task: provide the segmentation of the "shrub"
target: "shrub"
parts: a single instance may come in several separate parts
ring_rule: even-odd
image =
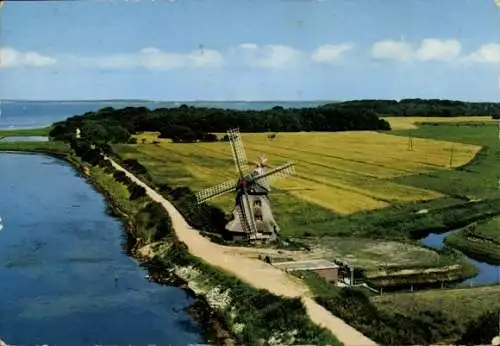
[[[130,200],[136,200],[146,195],[146,191],[144,187],[140,186],[135,183],[131,181],[129,185],[128,184],[128,189],[130,193]]]

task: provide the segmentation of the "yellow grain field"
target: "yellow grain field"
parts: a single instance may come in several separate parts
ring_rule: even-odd
[[[395,202],[433,199],[442,195],[437,192],[394,183],[390,179],[397,176],[437,170],[449,169],[450,155],[453,149],[453,166],[460,166],[470,161],[479,150],[477,146],[425,139],[413,138],[413,151],[408,151],[408,138],[373,132],[364,132],[308,133],[282,133],[273,141],[268,140],[266,133],[252,134],[241,134],[249,160],[252,164],[259,155],[264,154],[269,159],[268,163],[272,167],[291,161],[296,162],[296,172],[293,177],[275,182],[272,187],[286,192],[298,198],[343,214],[386,207]],[[189,185],[195,191],[229,179],[235,179],[236,173],[229,144],[225,142],[212,143],[174,144],[167,140],[158,140],[160,144],[152,144],[157,134],[147,133],[139,136],[139,144],[120,149],[124,156],[137,158],[148,167],[155,166],[151,171],[159,181],[166,181],[174,185]],[[231,205],[232,195],[218,200],[217,204]]]
[[[453,123],[460,122],[483,123],[489,123],[497,121],[488,116],[462,116],[460,117],[384,117],[383,119],[387,120],[390,124],[393,130],[399,130],[416,129],[419,123],[430,122],[434,122]]]

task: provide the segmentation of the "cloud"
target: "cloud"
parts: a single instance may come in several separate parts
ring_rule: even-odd
[[[272,45],[260,46],[254,43],[243,43],[224,52],[210,49],[202,49],[184,53],[166,52],[159,49],[150,47],[142,49],[139,52],[131,54],[117,54],[100,57],[71,57],[72,63],[90,67],[98,67],[107,69],[144,68],[155,70],[167,70],[179,68],[208,67],[216,67],[226,65],[241,65],[275,69],[287,68],[300,63],[303,53],[291,47],[283,45]]]
[[[462,49],[460,42],[456,40],[442,40],[430,38],[428,39],[424,39],[421,44],[415,55],[418,60],[423,61],[436,60],[445,61],[449,61],[459,57]]]
[[[275,69],[282,69],[299,65],[303,61],[305,57],[304,53],[291,47],[284,45],[267,45],[259,50],[259,54],[256,59],[251,62],[251,64],[261,67]]]
[[[96,67],[106,69],[145,68],[152,70],[167,70],[184,67],[210,67],[219,66],[224,63],[224,58],[221,53],[215,50],[205,49],[201,49],[186,53],[181,53],[165,52],[157,48],[150,47],[142,49],[136,53],[126,54],[115,54],[99,57],[83,57],[71,56],[67,57],[68,63],[91,67]]]
[[[487,63],[500,63],[500,44],[488,43],[490,44],[485,44],[481,46],[475,51],[468,56],[467,56],[466,60],[470,62]]]
[[[243,43],[239,45],[239,48],[253,50],[258,49],[258,45],[254,43]]]
[[[280,70],[297,67],[307,66],[313,63],[332,63],[337,61],[353,46],[349,44],[325,44],[312,51],[300,50],[290,46],[278,44],[259,45],[255,43],[245,42],[221,51],[213,49],[200,48],[189,52],[171,52],[162,50],[155,47],[147,47],[135,52],[103,55],[93,55],[83,56],[72,54],[59,54],[56,59],[33,52],[20,52],[11,48],[1,49],[2,67],[7,67],[23,65],[41,66],[57,64],[66,67],[101,68],[99,69],[118,70],[136,68],[142,68],[157,71],[184,68],[211,68],[225,66],[235,66],[261,68],[273,70]]]
[[[239,45],[237,49],[232,51],[231,56],[232,60],[240,64],[272,69],[284,69],[304,65],[311,63],[332,63],[339,60],[346,52],[352,48],[352,45],[344,43],[336,45],[332,44],[323,45],[311,52],[302,51],[286,45],[270,45],[260,46],[254,43],[244,43]]]
[[[348,50],[352,49],[352,45],[348,44],[343,44],[335,45],[331,44],[327,44],[319,47],[313,52],[311,56],[311,60],[316,63],[332,63],[338,61]]]
[[[382,59],[404,61],[410,61],[414,60],[423,61],[450,61],[459,57],[462,49],[460,42],[456,40],[443,40],[432,38],[427,38],[422,41],[418,49],[414,49],[412,45],[404,41],[387,40],[376,42],[372,47],[371,52],[371,56],[376,59]]]
[[[53,65],[57,62],[55,58],[49,57],[33,51],[22,52],[18,50],[8,47],[0,48],[0,68],[17,67],[22,66],[41,67],[46,66]]]
[[[413,55],[413,50],[410,44],[402,41],[384,40],[375,43],[371,50],[371,54],[373,58],[380,59],[387,59],[404,61],[411,60]]]

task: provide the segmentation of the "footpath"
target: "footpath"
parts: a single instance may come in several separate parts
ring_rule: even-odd
[[[171,218],[173,228],[179,240],[186,244],[191,254],[202,259],[209,264],[222,269],[230,273],[241,280],[259,289],[266,289],[274,294],[289,297],[300,297],[304,304],[309,317],[314,323],[327,329],[341,341],[345,346],[373,346],[377,344],[339,318],[333,315],[323,307],[315,302],[307,286],[300,280],[262,261],[246,257],[230,251],[232,247],[216,244],[199,234],[199,232],[190,227],[178,210],[166,199],[127,170],[109,158],[108,159],[115,168],[122,171],[137,184],[144,187],[149,197],[162,205]]]

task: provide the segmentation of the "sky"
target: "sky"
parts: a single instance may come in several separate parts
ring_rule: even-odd
[[[195,100],[323,100],[429,98],[454,99],[477,101],[500,101],[500,6],[491,0],[172,0],[90,0],[86,1],[6,1],[0,10],[0,98],[46,100],[135,99],[188,101]]]

